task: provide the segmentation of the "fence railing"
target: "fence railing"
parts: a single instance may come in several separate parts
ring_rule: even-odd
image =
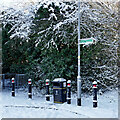
[[[8,73],[4,74],[0,74],[1,88],[3,89],[7,88],[11,88],[12,86],[12,82],[11,80],[14,76],[15,80],[15,88],[25,87],[27,84],[27,78],[26,74],[17,74],[11,73]]]

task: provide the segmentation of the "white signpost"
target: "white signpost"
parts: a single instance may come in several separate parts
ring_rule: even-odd
[[[97,41],[95,39],[91,37],[91,38],[80,39],[80,44],[93,44]]]

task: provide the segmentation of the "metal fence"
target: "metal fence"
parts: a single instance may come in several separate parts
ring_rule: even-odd
[[[25,87],[27,84],[27,76],[24,74],[18,74],[8,73],[6,74],[0,74],[1,87],[2,89],[11,88],[12,86],[12,81],[11,80],[14,76],[15,80],[15,88],[18,88],[16,89],[23,87]]]

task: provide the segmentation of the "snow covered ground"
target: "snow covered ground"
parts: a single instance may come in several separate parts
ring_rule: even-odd
[[[82,96],[82,106],[77,106],[76,103],[76,99],[75,95],[73,96],[72,97],[72,104],[66,104],[68,103],[61,104],[57,104],[53,103],[53,99],[52,97],[50,102],[46,102],[45,100],[45,96],[41,95],[37,96],[33,96],[33,100],[29,100],[27,96],[27,92],[20,91],[16,92],[16,97],[11,97],[11,92],[9,91],[4,91],[0,92],[0,119],[3,118],[117,118],[118,116],[118,92],[114,90],[115,91],[109,92],[108,92],[102,95],[98,95],[98,108],[93,108],[92,105],[92,96],[90,96],[86,95]]]

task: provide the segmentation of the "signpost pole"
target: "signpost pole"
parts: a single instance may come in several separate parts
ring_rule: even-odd
[[[81,82],[80,69],[80,0],[78,0],[78,70],[77,83],[77,105],[80,106],[81,106]]]

